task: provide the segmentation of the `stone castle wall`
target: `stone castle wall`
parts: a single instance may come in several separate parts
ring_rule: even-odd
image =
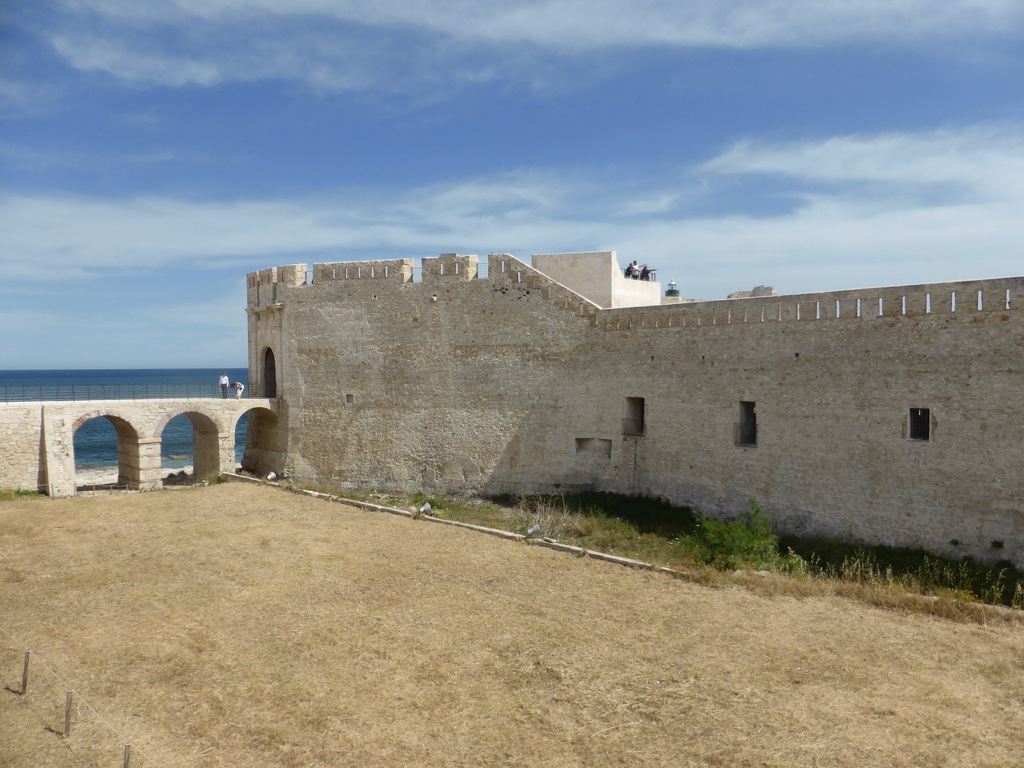
[[[491,256],[487,279],[480,279],[475,257],[424,259],[422,282],[413,282],[411,260],[315,265],[307,284],[305,264],[254,273],[250,280],[250,376],[258,377],[266,348],[275,354],[280,416],[275,449],[283,470],[293,477],[351,487],[478,493],[596,489],[662,497],[723,518],[735,517],[755,496],[782,531],[885,544],[920,546],[947,554],[1024,563],[1022,410],[1017,393],[1024,376],[1024,278],[1017,278],[604,310],[508,255]],[[756,412],[756,445],[736,444],[743,407]],[[928,409],[928,440],[910,439],[910,409]]]

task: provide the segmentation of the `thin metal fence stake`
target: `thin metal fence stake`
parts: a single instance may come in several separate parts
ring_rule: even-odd
[[[31,654],[31,650],[26,650],[24,660],[22,682],[21,691],[21,695],[26,695],[27,690],[29,667],[29,662]]]
[[[129,768],[130,764],[131,754],[131,743],[127,741],[124,745],[124,751],[123,768]]]
[[[74,690],[68,690],[66,696],[66,705],[63,736],[66,737],[70,736],[71,724],[72,703]]]

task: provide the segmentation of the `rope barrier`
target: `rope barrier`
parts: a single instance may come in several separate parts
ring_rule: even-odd
[[[121,741],[126,747],[126,763],[128,754],[136,755],[145,762],[157,768],[162,767],[149,757],[106,719],[78,692],[74,691],[75,700],[91,712],[102,725],[118,736]],[[71,684],[55,671],[40,657],[17,638],[0,627],[0,633],[9,639],[15,646],[26,650],[26,654],[30,654],[32,659],[61,684],[69,692],[73,690]],[[65,741],[64,745],[80,764],[87,766],[90,765],[83,758],[76,754],[71,744]],[[42,719],[46,719],[27,699],[27,705]],[[26,695],[27,691],[23,689],[21,693]]]

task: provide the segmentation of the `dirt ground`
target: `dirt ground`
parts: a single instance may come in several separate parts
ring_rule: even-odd
[[[262,486],[226,485],[143,494],[10,501],[0,508],[0,767],[121,766],[125,740],[132,742],[132,767],[443,766],[1004,766],[1024,766],[1024,632],[1008,624],[980,626],[877,609],[841,599],[765,596],[743,588],[712,588],[436,524],[363,511]],[[66,689],[75,689],[71,735],[63,737]],[[25,648],[33,651],[27,695],[19,695]]]

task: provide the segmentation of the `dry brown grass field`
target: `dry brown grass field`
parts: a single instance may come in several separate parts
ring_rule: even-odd
[[[449,766],[1024,766],[1024,632],[1014,623],[979,625],[873,607],[843,598],[766,594],[741,586],[705,586],[445,526],[371,512],[256,485],[225,485],[163,492],[56,500],[37,498],[0,502],[0,764],[2,767],[122,766],[123,739],[133,743],[132,766],[184,767]],[[19,696],[24,648],[34,651],[27,696]],[[65,689],[76,690],[71,733],[63,737]]]

